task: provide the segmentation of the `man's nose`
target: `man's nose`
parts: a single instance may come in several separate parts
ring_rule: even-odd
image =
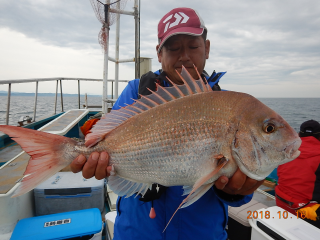
[[[182,61],[186,61],[190,60],[188,49],[184,48],[181,48],[180,53],[179,60]]]

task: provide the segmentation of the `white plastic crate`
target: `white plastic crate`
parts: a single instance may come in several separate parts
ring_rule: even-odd
[[[39,185],[34,190],[36,215],[38,216],[63,212],[73,211],[92,208],[98,208],[102,212],[104,208],[104,179],[98,180],[94,178],[88,179],[83,178],[82,173],[62,172],[58,172],[47,180]]]
[[[249,221],[252,228],[251,240],[271,240],[275,239],[298,240],[311,240],[320,239],[320,229],[317,228],[285,210],[277,206],[257,210]]]

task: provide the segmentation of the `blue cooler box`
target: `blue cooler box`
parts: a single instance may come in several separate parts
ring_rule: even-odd
[[[89,236],[84,239],[97,239],[97,240],[102,238],[102,232],[103,224],[101,215],[100,210],[96,208],[91,208],[93,209],[88,209],[76,211],[47,215],[23,219],[18,222],[15,228],[11,237],[11,240],[50,240],[67,239],[85,236]]]

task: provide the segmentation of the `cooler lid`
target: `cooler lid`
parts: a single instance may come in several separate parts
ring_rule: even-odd
[[[265,209],[261,209],[264,213],[262,219],[260,213],[258,216],[260,217],[250,219],[249,222],[253,229],[259,232],[263,232],[270,236],[277,236],[279,240],[281,236],[283,239],[298,240],[306,240],[319,239],[320,233],[320,229],[299,218],[296,216],[277,206],[273,206]],[[266,218],[266,212],[268,212],[268,218]]]
[[[100,210],[97,208],[88,209],[62,213],[47,215],[23,219],[18,222],[15,228],[11,237],[11,240],[48,240],[65,239],[70,238],[90,235],[98,233],[102,230],[102,220]]]
[[[59,172],[40,184],[33,190],[38,191],[45,189],[56,189],[77,188],[103,188],[104,186],[104,179],[100,180],[98,180],[95,178],[86,179],[82,176],[82,172],[76,173],[76,174],[72,172]]]
[[[243,225],[247,227],[250,227],[250,224],[248,220],[253,213],[254,212],[260,209],[263,209],[267,207],[266,205],[260,203],[253,199],[249,202],[239,207],[229,207],[228,210],[229,216]]]

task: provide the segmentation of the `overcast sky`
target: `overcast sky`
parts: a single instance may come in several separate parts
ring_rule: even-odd
[[[210,73],[214,70],[228,72],[220,81],[221,88],[237,91],[246,92],[256,97],[320,97],[320,5],[318,0],[209,0],[201,1],[179,0],[141,0],[141,56],[152,58],[152,67],[154,71],[161,67],[157,60],[155,48],[157,44],[157,24],[162,16],[175,7],[190,7],[196,9],[202,17],[208,29],[208,38],[211,42],[210,57],[206,64],[206,70]],[[96,17],[89,0],[0,0],[0,80],[17,79],[59,77],[102,78],[103,72],[103,53],[97,39],[101,25]],[[132,16],[121,16],[120,58],[134,57],[134,21]],[[134,78],[134,63],[120,66],[120,79],[130,80]],[[101,85],[92,83],[81,85],[81,93],[102,94]],[[35,84],[14,84],[11,91],[33,92]],[[40,92],[55,92],[54,83],[40,83]],[[76,81],[62,86],[65,93],[77,93]],[[110,36],[110,54],[114,57],[115,25],[112,25]],[[114,66],[111,62],[108,69],[110,78],[114,77]],[[128,0],[125,10],[132,11],[133,0]],[[0,90],[7,90],[7,85],[0,85]]]

